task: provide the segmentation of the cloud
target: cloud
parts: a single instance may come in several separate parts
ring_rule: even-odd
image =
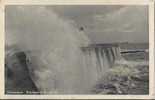
[[[56,6],[52,8],[56,9],[56,13],[63,17],[64,17],[67,19],[72,19],[76,23],[76,27],[78,28],[82,26],[84,27],[84,31],[94,43],[121,42],[125,41],[126,42],[130,42],[139,43],[148,42],[148,6],[123,6],[117,5],[119,6],[107,5],[101,5],[99,6],[95,5],[85,6],[87,5],[82,6],[78,5],[80,6]],[[138,37],[140,36],[141,38]]]
[[[128,7],[123,7],[114,12],[112,12],[105,14],[101,15],[103,14],[94,15],[93,19],[95,23],[94,24],[94,28],[92,31],[91,28],[88,32],[90,36],[94,41],[98,43],[103,42],[122,42],[126,40],[126,41],[131,42],[148,42],[148,23],[147,7],[143,6],[126,6]],[[99,36],[95,36],[91,34],[94,33]],[[138,37],[140,36],[141,38]],[[99,38],[102,37],[104,38]],[[88,23],[89,25],[89,22]]]

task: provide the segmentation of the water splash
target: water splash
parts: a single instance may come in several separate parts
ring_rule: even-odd
[[[97,44],[93,45],[89,45],[88,47],[83,47],[83,51],[85,54],[85,62],[89,72],[88,73],[90,77],[91,75],[91,79],[89,83],[90,85],[94,85],[96,81],[102,77],[106,72],[107,70],[108,72],[108,69],[112,67],[115,62],[120,60],[121,59],[122,59],[120,52],[120,49],[118,45],[112,44]]]
[[[25,52],[29,61],[27,63],[31,72],[32,76],[31,76],[38,88],[42,91],[46,91],[47,93],[56,91],[58,93],[80,93],[85,91],[87,86],[87,75],[82,57],[83,53],[82,54],[80,46],[87,46],[90,42],[86,35],[82,32],[79,32],[70,21],[65,20],[65,21],[52,11],[47,10],[46,7],[26,6],[9,6],[6,14],[7,18],[6,27],[6,46],[9,47],[15,45],[19,50]],[[13,11],[10,10],[13,9]]]
[[[83,31],[79,31],[70,20],[64,20],[51,10],[46,9],[46,7],[26,6],[8,6],[6,13],[6,42],[6,55],[11,52],[10,48],[15,48],[16,50],[12,52],[22,51],[26,54],[27,58],[27,63],[30,73],[31,77],[35,83],[37,87],[42,93],[46,93],[71,94],[77,93],[76,94],[88,93],[91,88],[107,69],[111,67],[113,63],[121,57],[120,55],[119,46],[108,45],[104,44],[105,45],[90,45],[90,41]]]

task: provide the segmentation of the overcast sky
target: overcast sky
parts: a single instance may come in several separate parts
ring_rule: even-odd
[[[61,6],[49,7],[55,10],[59,15],[64,17],[70,19],[74,20],[77,24],[78,27],[84,27],[84,32],[87,33],[91,40],[97,43],[114,42],[148,42],[148,10],[147,6],[118,6],[120,5],[114,6],[106,6],[104,5],[98,6],[92,5],[94,6]]]
[[[147,6],[122,6],[116,5],[118,6],[107,5],[109,6],[102,5],[98,6],[94,5],[88,5],[78,6],[74,6],[68,5],[70,6],[46,6],[47,10],[50,11],[50,10],[55,12],[59,16],[63,19],[71,20],[72,21],[76,24],[76,28],[84,27],[83,28],[85,29],[83,30],[94,43],[102,43],[121,42],[144,43],[148,42],[148,10]],[[9,8],[9,6],[6,10],[9,14],[7,15],[15,14],[16,9],[13,9],[13,7]],[[12,19],[8,16],[6,16],[6,19]],[[50,21],[51,21],[52,24],[52,18]],[[25,9],[27,8],[22,7]]]

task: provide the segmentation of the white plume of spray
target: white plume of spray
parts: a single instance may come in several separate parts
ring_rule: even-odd
[[[64,20],[58,16],[51,10],[47,10],[46,7],[26,6],[10,6],[10,7],[6,13],[6,44],[4,44],[8,47],[12,46],[16,46],[20,51],[25,51],[27,55],[30,62],[28,63],[30,71],[32,72],[32,77],[35,83],[40,90],[41,91],[52,92],[56,91],[56,93],[81,93],[85,91],[87,87],[88,79],[89,79],[87,75],[83,60],[82,53],[79,47],[87,46],[90,42],[86,35],[82,32],[78,32],[80,31],[69,21]]]

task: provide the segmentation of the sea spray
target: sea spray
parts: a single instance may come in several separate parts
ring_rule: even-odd
[[[64,20],[51,10],[47,10],[46,7],[30,6],[8,6],[6,13],[7,18],[6,25],[6,47],[14,46],[20,51],[24,51],[27,56],[27,62],[29,69],[31,73],[31,76],[37,87],[42,93],[46,92],[47,93],[66,93],[64,94],[73,93],[82,93],[86,92],[89,87],[87,84],[91,80],[87,73],[88,73],[86,66],[84,65],[83,54],[80,47],[83,47],[88,45],[90,41],[84,33],[78,31],[78,28],[75,28],[70,21]]]

